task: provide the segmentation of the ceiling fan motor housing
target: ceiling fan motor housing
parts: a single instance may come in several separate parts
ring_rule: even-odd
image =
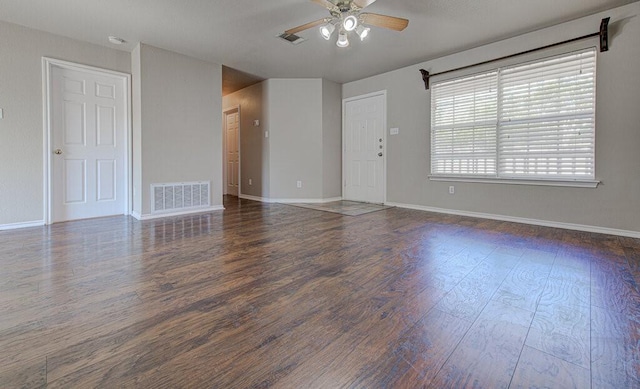
[[[343,13],[348,12],[352,10],[352,1],[350,0],[341,0],[336,3],[336,7],[339,8],[340,12]]]

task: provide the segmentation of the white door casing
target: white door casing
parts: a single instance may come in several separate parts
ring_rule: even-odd
[[[239,108],[234,108],[233,110],[224,112],[225,128],[225,158],[226,174],[225,193],[230,195],[239,196],[240,155],[239,140]]]
[[[128,214],[128,145],[129,111],[128,102],[129,80],[128,75],[53,60],[45,59],[45,101],[47,140],[45,151],[48,164],[48,185],[45,186],[48,212],[45,218],[48,223],[122,214]]]
[[[375,203],[385,203],[385,176],[386,140],[385,136],[386,118],[386,95],[384,91],[343,100],[343,175],[344,179],[343,192],[343,199],[348,200]]]

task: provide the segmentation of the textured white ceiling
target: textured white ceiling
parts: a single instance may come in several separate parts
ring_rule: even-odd
[[[89,42],[114,47],[106,41],[109,34],[124,38],[128,43],[118,48],[129,51],[140,42],[221,64],[264,78],[280,78],[321,77],[340,83],[351,81],[538,29],[632,2],[637,0],[378,0],[366,10],[410,19],[409,27],[401,33],[373,27],[369,38],[364,42],[354,39],[348,49],[337,48],[334,43],[323,40],[315,27],[299,34],[308,40],[298,45],[292,45],[274,37],[286,29],[328,16],[327,10],[307,0],[0,0],[0,20],[6,21]]]

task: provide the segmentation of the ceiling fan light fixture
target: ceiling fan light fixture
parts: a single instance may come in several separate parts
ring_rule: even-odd
[[[343,21],[343,28],[348,32],[352,31],[357,28],[358,24],[358,22],[357,18],[353,15],[348,15]]]
[[[369,6],[377,0],[309,0],[312,2],[321,5],[328,11],[330,16],[317,20],[286,30],[278,36],[290,42],[297,42],[305,40],[295,34],[313,28],[319,28],[319,32],[323,39],[331,41],[333,32],[338,29],[338,38],[336,42],[337,46],[342,48],[350,46],[348,38],[349,33],[355,32],[362,42],[370,35],[371,28],[367,26],[374,26],[396,31],[402,31],[409,25],[409,20],[397,17],[386,15],[366,12],[362,12],[364,8]]]
[[[362,41],[369,35],[370,29],[369,27],[365,27],[362,25],[358,25],[356,29],[356,32]]]
[[[332,34],[335,29],[335,28],[334,24],[328,23],[320,27],[320,33],[322,37],[326,40],[330,39]]]
[[[345,31],[341,31],[340,33],[337,41],[336,44],[338,47],[344,48],[349,46],[349,42],[347,37],[347,33]]]

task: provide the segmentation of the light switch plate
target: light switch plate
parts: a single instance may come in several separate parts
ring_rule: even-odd
[[[390,135],[395,135],[399,134],[399,128],[390,128]]]
[[[0,118],[1,120],[4,116],[3,115],[3,110],[4,109],[0,108]]]

